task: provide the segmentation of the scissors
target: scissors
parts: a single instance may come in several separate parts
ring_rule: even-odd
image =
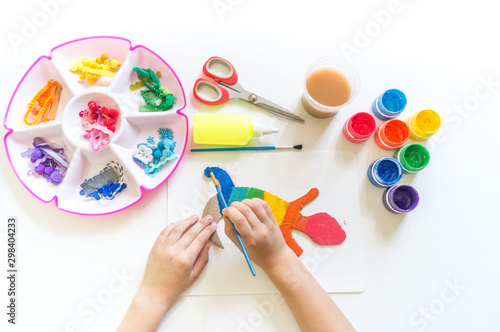
[[[305,121],[298,116],[288,111],[276,104],[268,100],[246,90],[238,83],[238,76],[234,67],[230,62],[217,56],[214,56],[207,60],[203,67],[203,73],[209,77],[215,79],[215,83],[209,81],[203,78],[198,79],[195,83],[193,93],[196,99],[208,105],[219,105],[231,99],[235,99],[239,98],[258,106],[272,113],[297,122],[304,123]],[[215,97],[208,96],[203,90],[211,91]],[[223,72],[220,71],[216,68],[223,69]]]

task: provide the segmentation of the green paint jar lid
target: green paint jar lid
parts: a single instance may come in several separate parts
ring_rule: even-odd
[[[427,148],[422,145],[417,143],[413,143],[404,146],[395,151],[394,158],[398,160],[401,164],[405,172],[410,173],[415,173],[423,169],[428,165],[430,158],[430,154]]]

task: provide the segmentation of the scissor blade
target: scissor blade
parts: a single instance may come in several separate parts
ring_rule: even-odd
[[[264,98],[257,96],[257,100],[253,103],[258,106],[263,108],[268,111],[280,116],[284,117],[290,120],[296,121],[300,123],[304,123],[306,121],[305,120],[298,116],[282,108],[278,105]]]

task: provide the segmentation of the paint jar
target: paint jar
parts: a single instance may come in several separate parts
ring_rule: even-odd
[[[410,137],[415,140],[424,140],[428,138],[434,134],[439,130],[441,124],[441,120],[439,114],[432,110],[423,110],[414,114],[409,118],[407,122],[410,129]]]
[[[363,142],[367,140],[374,134],[376,127],[376,122],[373,116],[368,113],[364,112],[359,112],[350,117],[345,123],[343,130],[344,134],[348,140],[355,143],[359,143]]]
[[[387,210],[393,213],[398,214],[406,213],[411,211],[415,209],[419,202],[419,195],[415,188],[409,185],[401,184],[400,185],[396,185],[386,189],[383,195],[383,203]]]
[[[391,89],[386,91],[377,97],[374,102],[372,106],[373,113],[380,119],[386,121],[397,117],[404,109],[406,107],[407,101],[405,94],[401,91],[397,89]]]
[[[383,149],[388,150],[394,150],[404,145],[409,137],[409,130],[408,125],[404,122],[400,120],[396,119],[392,119],[380,125],[376,132],[375,136],[375,140],[378,145]]]
[[[304,91],[302,97],[302,103],[307,112],[311,115],[318,118],[328,118],[334,116],[341,108],[346,106],[352,102],[358,94],[360,85],[358,73],[353,65],[348,61],[341,57],[335,56],[328,56],[316,60],[307,70],[305,77]]]
[[[403,173],[403,169],[401,163],[397,160],[393,158],[380,158],[375,161],[369,166],[368,171],[368,177],[372,184],[378,187],[388,187],[392,186],[398,182],[402,177]]]
[[[420,144],[416,143],[412,143],[404,146],[398,149],[394,154],[394,158],[398,160],[401,164],[405,173],[415,173],[422,170],[428,165],[430,158],[430,154],[427,148]]]

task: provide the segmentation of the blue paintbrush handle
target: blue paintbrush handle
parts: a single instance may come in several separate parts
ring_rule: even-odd
[[[192,149],[189,151],[193,152],[199,152],[218,151],[235,151],[254,150],[275,150],[276,146],[259,146],[257,147],[241,147],[221,148],[212,148]]]
[[[240,234],[239,234],[231,220],[228,218],[233,230],[235,233],[242,251],[253,276],[256,276],[256,273],[254,269],[253,265],[249,258],[248,254],[244,245],[241,238]],[[224,209],[228,207],[224,197],[221,191],[220,186],[216,185],[216,189],[224,207]]]

